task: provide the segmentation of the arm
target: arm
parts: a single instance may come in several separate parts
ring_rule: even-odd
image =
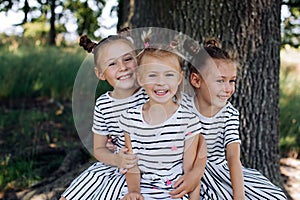
[[[136,155],[130,154],[125,154],[127,150],[125,147],[120,150],[118,154],[115,154],[109,150],[106,146],[107,140],[108,140],[106,136],[98,134],[94,134],[94,155],[96,159],[108,165],[115,166],[121,168],[130,168],[136,165],[137,159]]]
[[[184,162],[187,161],[187,163],[184,163],[185,167],[184,168],[184,176],[180,177],[176,182],[174,185],[175,190],[171,191],[170,194],[173,195],[172,198],[179,198],[183,196],[185,194],[194,190],[200,184],[200,180],[202,177],[204,173],[207,157],[207,152],[206,143],[204,137],[200,134],[198,134],[198,140],[194,142],[194,149],[196,146],[196,149],[190,150],[193,152],[189,152],[185,151],[185,154],[183,154],[187,156],[183,158],[186,158]],[[192,161],[193,162],[192,166],[190,166]]]
[[[226,148],[226,160],[227,158],[229,168],[231,181],[233,190],[233,195],[234,199],[239,200],[245,199],[244,186],[244,182],[243,177],[242,168],[240,160],[240,144],[236,142],[233,143],[229,144],[228,144]]]
[[[128,187],[128,192],[123,199],[123,200],[127,199],[138,200],[143,200],[143,196],[140,193],[140,173],[139,169],[137,165],[136,165],[127,170],[126,176],[126,180]],[[133,152],[131,143],[131,139],[128,133],[125,132],[124,134],[125,142],[125,146],[126,146],[128,150],[127,154],[132,154]]]

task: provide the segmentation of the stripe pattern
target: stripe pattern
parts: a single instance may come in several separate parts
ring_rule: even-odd
[[[62,196],[69,200],[86,200],[97,199],[99,200],[116,199],[120,196],[120,192],[126,181],[124,175],[119,173],[118,168],[106,165],[100,162],[96,162],[77,177],[64,192]],[[130,108],[135,106],[144,104],[149,99],[144,90],[143,88],[130,97],[125,99],[115,99],[110,96],[108,92],[102,95],[97,99],[94,110],[93,126],[92,129],[95,134],[108,135],[112,137],[114,143],[117,147],[116,154],[124,144],[124,135],[122,130],[118,126],[118,121],[121,113]]]
[[[163,123],[156,125],[150,125],[143,120],[142,109],[142,105],[128,110],[121,115],[119,126],[130,135],[133,149],[133,153],[137,154],[138,158],[138,165],[141,172],[141,192],[145,199],[171,199],[168,193],[173,189],[172,186],[183,173],[183,163],[184,141],[200,133],[202,129],[197,116],[181,106],[177,110],[174,114]],[[122,192],[122,197],[127,193],[127,185]],[[182,198],[187,199],[187,195]]]
[[[233,199],[232,192],[229,169],[225,154],[227,145],[236,142],[240,143],[238,128],[239,126],[239,112],[234,108],[230,102],[213,117],[208,118],[200,114],[196,108],[194,101],[194,98],[186,95],[183,99],[182,102],[183,107],[186,107],[198,116],[203,128],[203,132],[202,134],[206,140],[208,152],[208,160],[206,166],[204,175],[201,181],[201,187],[200,198],[203,199],[219,200],[226,199]],[[251,200],[280,200],[287,199],[285,195],[281,189],[273,184],[265,177],[261,173],[254,169],[244,168],[243,166],[244,186],[246,199]]]

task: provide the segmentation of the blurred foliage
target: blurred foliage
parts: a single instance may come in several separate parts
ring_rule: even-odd
[[[282,40],[282,46],[289,45],[293,47],[298,48],[300,45],[300,0],[282,0],[282,5],[286,5],[287,6],[290,13],[290,16],[289,16],[283,20]]]
[[[35,35],[29,35],[29,37],[9,36],[0,33],[0,78],[1,82],[0,89],[0,191],[14,189],[16,190],[28,187],[47,177],[56,170],[61,164],[66,152],[81,145],[74,124],[72,112],[72,95],[74,82],[78,71],[87,55],[87,53],[77,44],[73,44],[67,47],[62,47],[45,46],[40,44],[34,39]],[[41,155],[39,152],[40,147],[45,148],[49,147],[63,151],[59,155],[53,154]],[[112,88],[105,82],[99,82],[95,95],[100,95]],[[90,64],[93,72],[93,63]]]
[[[35,35],[28,34],[28,37],[9,36],[9,37],[4,34],[0,35],[0,58],[1,62],[0,69],[0,80],[6,84],[0,84],[0,100],[28,99],[41,98],[47,98],[60,100],[71,100],[74,82],[78,71],[84,60],[88,54],[77,44],[69,44],[66,48],[65,46],[55,47],[43,45],[43,39]],[[112,88],[104,81],[99,81],[98,87],[96,91],[97,96]],[[92,76],[94,76],[93,69],[93,63],[91,63]]]
[[[300,156],[300,113],[297,111],[300,110],[300,76],[299,78],[300,70],[300,65],[297,59],[300,55],[300,50],[292,49],[287,50],[281,50],[281,61],[280,84],[280,148],[282,156],[286,157],[290,157],[299,158]],[[289,60],[289,58],[293,58],[293,60]]]
[[[65,26],[72,17],[76,17],[77,27],[77,33],[80,35],[84,33],[89,33],[89,35],[94,35],[95,31],[99,28],[98,22],[98,18],[101,16],[102,10],[105,4],[105,0],[84,0],[86,1],[78,0],[51,0],[43,1],[37,0],[35,4],[29,4],[29,0],[25,0],[22,2],[15,0],[7,0],[3,1],[0,1],[0,12],[7,12],[10,10],[20,11],[24,13],[23,21],[19,24],[14,24],[17,26],[21,26],[25,25],[24,28],[28,30],[29,24],[34,23],[33,29],[38,30],[37,26],[41,24],[42,36],[49,39],[42,39],[48,42],[48,44],[52,44],[52,41],[56,41],[56,36],[62,32],[66,32],[66,28]],[[24,35],[27,31],[25,30]],[[38,32],[39,35],[41,32]]]
[[[95,1],[97,9],[93,9],[88,3],[88,1],[74,0],[66,0],[64,7],[72,12],[76,19],[78,28],[77,29],[77,33],[80,35],[84,34],[93,33],[99,28],[97,19],[101,16],[102,12],[102,8],[103,8],[105,4],[104,0]]]

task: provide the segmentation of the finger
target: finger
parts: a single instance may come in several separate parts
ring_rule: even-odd
[[[125,152],[129,151],[128,150],[126,147],[122,147],[120,150],[120,151]]]
[[[181,193],[184,189],[185,188],[181,186],[177,188],[176,189],[171,191],[171,192],[168,193],[171,195],[176,195]]]
[[[183,190],[185,191],[183,191],[180,193],[176,195],[170,197],[174,199],[175,199],[183,197],[186,193],[187,195],[187,191]]]
[[[119,170],[121,174],[126,174],[127,170],[126,168],[122,168]]]
[[[175,182],[173,187],[176,188],[184,182],[184,177],[182,176]]]

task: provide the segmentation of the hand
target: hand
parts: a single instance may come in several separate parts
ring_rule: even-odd
[[[124,196],[121,200],[144,200],[144,198],[140,193],[136,192],[130,192]]]
[[[195,189],[200,183],[200,178],[194,175],[196,174],[191,171],[186,173],[182,176],[175,182],[173,187],[176,189],[168,193],[171,195],[171,198],[180,198],[184,196],[186,194],[195,190]]]
[[[121,170],[122,172],[125,169],[129,169],[135,166],[136,164],[137,166],[137,160],[138,160],[136,155],[134,154],[129,154],[127,153],[128,149],[126,147],[122,147],[119,152],[118,154],[118,158],[117,163],[118,161],[118,166]]]
[[[117,150],[117,146],[113,144],[112,139],[113,138],[108,138],[106,145],[107,148],[113,152],[116,150]]]

